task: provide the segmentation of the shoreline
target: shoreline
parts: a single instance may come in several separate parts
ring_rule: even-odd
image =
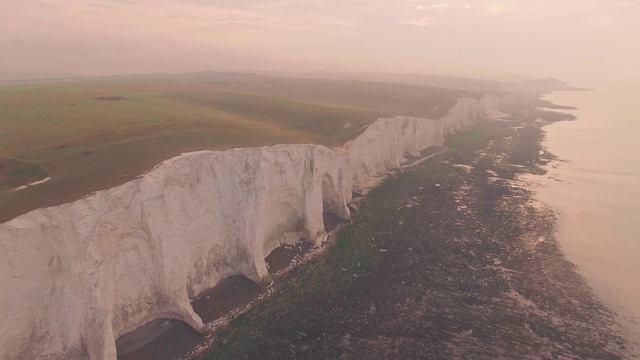
[[[557,212],[537,200],[536,190],[526,177],[539,176],[551,153],[528,150],[530,154],[516,154],[515,161],[487,162],[514,139],[494,146],[492,151],[461,149],[466,144],[475,144],[477,129],[453,137],[462,138],[449,145],[450,152],[437,154],[432,162],[421,163],[392,175],[365,197],[358,198],[360,211],[341,232],[331,232],[334,239],[315,256],[278,279],[278,294],[256,305],[213,332],[212,347],[201,347],[197,358],[251,358],[258,354],[280,358],[358,356],[373,358],[432,356],[459,356],[511,357],[526,354],[547,357],[569,356],[607,358],[631,358],[633,351],[625,348],[624,334],[609,306],[594,298],[594,291],[565,256],[556,238],[558,222]],[[502,241],[473,241],[473,237],[490,237],[494,231],[507,240],[517,233],[517,245]],[[401,334],[413,334],[418,328],[424,339],[418,342]],[[310,288],[299,283],[321,281]],[[429,219],[431,225],[426,228],[421,219]],[[480,136],[488,137],[486,129],[480,129]],[[391,328],[395,334],[393,338],[386,337]],[[481,255],[495,257],[486,262]],[[446,297],[437,294],[447,288]],[[485,210],[487,200],[494,205]],[[490,222],[480,221],[484,217],[492,218]]]
[[[505,357],[522,355],[600,357],[625,358],[629,356],[611,313],[593,297],[593,292],[563,255],[555,239],[557,219],[552,210],[534,200],[534,190],[523,185],[514,174],[537,173],[545,161],[536,150],[537,160],[531,163],[492,165],[484,160],[469,165],[469,154],[452,147],[454,151],[387,180],[362,200],[361,212],[339,236],[335,246],[340,248],[357,246],[356,254],[340,254],[336,248],[315,264],[307,264],[288,277],[290,294],[280,293],[288,299],[270,299],[236,319],[216,336],[218,341],[202,359],[225,357],[251,358],[259,348],[260,354],[282,358],[368,355],[371,359],[393,356],[477,355]],[[472,236],[490,236],[483,222],[471,219],[490,215],[474,199],[482,188],[493,204],[514,203],[506,209],[501,209],[492,226],[509,240],[512,232],[519,233],[517,246],[491,241],[477,243],[458,237],[452,242],[439,242],[425,238],[432,244],[429,251],[407,229],[419,234],[425,230],[433,237],[451,236],[454,230],[446,225],[451,222],[468,230]],[[444,323],[427,331],[429,343],[417,343],[400,335],[408,326],[412,333],[428,322],[414,321],[412,318],[440,318]],[[303,290],[294,284],[315,279],[319,276],[330,277],[321,288]],[[371,263],[369,268],[356,267],[353,260],[336,264],[333,257],[354,256]],[[459,184],[476,177],[478,190],[463,185],[459,188],[446,181],[451,174]],[[426,230],[417,214],[425,210],[433,221],[444,221],[441,225],[433,224]],[[379,207],[385,207],[385,201],[403,205],[381,217]],[[498,284],[506,281],[512,290],[507,291],[501,287],[484,289],[483,280]],[[474,313],[479,311],[479,306],[495,316],[495,324],[487,324],[487,319]],[[456,290],[443,299],[437,296],[441,285]],[[480,252],[498,257],[486,264],[479,256]],[[390,327],[396,327],[394,339],[383,340]],[[422,273],[410,267],[424,267],[425,259],[431,271]],[[506,324],[505,319],[527,318],[523,329],[521,320]],[[509,189],[515,195],[507,199],[500,189]],[[472,258],[455,249],[460,246],[466,247]],[[433,314],[431,309],[450,309],[445,313]],[[496,251],[495,245],[512,249],[506,252]],[[424,304],[414,302],[425,296],[431,300]],[[441,261],[431,255],[433,251],[447,259]],[[340,269],[346,274],[354,273],[345,280],[340,275]],[[420,173],[426,183],[410,173]],[[284,303],[287,309],[283,314],[278,310]],[[405,197],[388,195],[409,192]],[[413,189],[402,190],[398,182]],[[502,216],[507,216],[507,223],[499,223]],[[402,299],[400,309],[392,304]],[[474,136],[467,136],[463,143],[473,140]],[[464,315],[449,318],[446,313]],[[401,244],[391,234],[400,235]],[[505,309],[502,313],[491,302]],[[424,281],[437,283],[425,287]],[[328,264],[339,267],[337,273]],[[441,331],[459,329],[451,333]]]

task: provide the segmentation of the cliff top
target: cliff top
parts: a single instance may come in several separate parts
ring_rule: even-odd
[[[195,74],[110,77],[56,83],[18,84],[0,87],[0,211],[0,222],[37,208],[68,202],[94,191],[117,185],[137,177],[163,160],[187,151],[269,145],[280,143],[316,143],[331,146],[341,145],[359,134],[364,126],[380,118],[399,114],[435,118],[444,116],[459,96],[475,94],[458,90],[407,84],[344,80],[291,78],[232,73],[199,73]]]

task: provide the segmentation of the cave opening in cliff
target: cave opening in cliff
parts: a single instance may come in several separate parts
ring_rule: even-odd
[[[324,228],[327,233],[333,231],[341,224],[345,223],[347,221],[339,216],[339,195],[336,190],[334,183],[331,177],[325,176],[321,183],[322,190],[323,212],[323,220]]]
[[[169,319],[156,319],[130,332],[119,337],[116,342],[117,356],[118,360],[163,359],[175,359],[206,341],[204,337],[193,329],[187,324],[181,321]]]
[[[307,255],[315,246],[312,242],[300,239],[298,241],[292,244],[281,245],[272,251],[265,259],[268,270],[271,275],[287,268],[288,266]]]
[[[204,290],[195,298],[190,302],[196,314],[206,323],[216,320],[230,313],[236,309],[247,305],[266,292],[266,289],[243,275],[233,275],[221,279],[214,287]]]

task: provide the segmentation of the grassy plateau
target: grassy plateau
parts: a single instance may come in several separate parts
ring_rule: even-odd
[[[40,84],[16,84],[0,86],[0,222],[37,208],[55,205],[77,199],[91,192],[120,184],[137,177],[163,160],[188,151],[269,145],[281,143],[315,143],[338,147],[358,135],[364,126],[381,117],[397,115],[410,115],[437,118],[443,116],[459,97],[468,92],[424,86],[344,80],[330,80],[283,78],[249,74],[199,73],[195,74],[115,77]],[[19,190],[15,189],[46,178],[50,181]]]

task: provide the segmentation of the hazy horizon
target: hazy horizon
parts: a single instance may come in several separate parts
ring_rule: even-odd
[[[439,1],[406,0],[402,1],[364,0],[252,0],[240,2],[227,0],[8,0],[0,15],[0,76],[38,75],[93,76],[119,74],[212,71],[360,71],[402,73],[441,73],[466,75],[519,74],[537,77],[556,77],[577,84],[610,81],[640,81],[640,49],[635,38],[640,31],[640,0],[538,1],[534,3],[520,0],[470,1],[449,0]]]

